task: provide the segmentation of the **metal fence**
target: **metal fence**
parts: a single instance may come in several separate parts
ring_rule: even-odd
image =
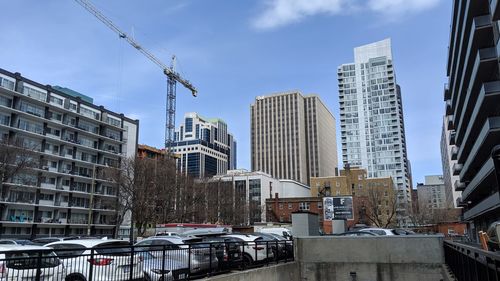
[[[500,253],[496,252],[488,252],[473,246],[455,242],[445,241],[444,243],[445,261],[455,276],[458,281],[481,281],[500,280]]]
[[[293,241],[226,242],[207,242],[187,244],[155,245],[82,248],[82,246],[72,245],[68,242],[65,247],[49,250],[24,250],[20,247],[10,251],[0,251],[0,281],[18,281],[114,281],[137,280],[153,281],[190,280],[229,272],[235,270],[240,270],[277,263],[294,261],[293,246]]]

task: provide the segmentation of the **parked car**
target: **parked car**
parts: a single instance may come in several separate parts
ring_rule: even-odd
[[[4,244],[0,246],[0,281],[15,280],[35,280],[38,270],[40,273],[40,280],[49,281],[64,281],[66,275],[65,268],[62,263],[51,248],[39,246],[28,245],[24,246],[20,245],[10,245]],[[40,253],[42,257],[40,263],[38,260]]]
[[[55,242],[45,245],[52,248],[60,258],[65,266],[67,275],[64,281],[89,281],[90,265],[93,265],[93,276],[92,281],[105,281],[110,280],[121,281],[130,280],[130,270],[133,270],[132,275],[132,279],[142,279],[144,275],[142,259],[139,255],[134,255],[132,259],[130,247],[127,241],[119,240],[85,239],[85,240],[80,239],[76,240],[71,240]]]
[[[294,250],[293,247],[293,242],[287,239],[280,235],[272,233],[268,233],[273,236],[280,241],[282,242],[280,243],[284,243],[287,256],[285,257],[293,257]]]
[[[414,235],[417,234],[413,231],[408,229],[404,229],[399,228],[391,230],[397,235]]]
[[[382,236],[392,236],[397,235],[399,234],[395,233],[393,229],[375,228],[364,228],[359,230],[359,231],[364,232],[368,232],[376,234]]]
[[[37,238],[30,241],[36,245],[38,245],[42,246],[51,243],[60,241],[73,240],[78,239],[78,237],[46,237],[42,238]]]
[[[138,251],[147,251],[158,258],[163,258],[180,262],[182,263],[189,262],[190,267],[190,271],[192,274],[197,273],[211,269],[216,269],[218,266],[218,262],[215,251],[210,251],[210,244],[194,244],[190,247],[182,238],[171,236],[161,236],[157,237],[155,236],[143,240],[135,244]]]
[[[270,228],[263,228],[258,232],[265,233],[270,233],[279,235],[289,240],[291,240],[293,239],[291,231],[289,229],[281,227],[274,227]]]
[[[339,233],[341,234],[336,234],[333,236],[344,236],[361,237],[366,237],[375,236],[379,236],[379,235],[373,232],[367,231],[348,231],[350,232]]]
[[[268,251],[273,254],[268,256],[271,259],[281,259],[287,257],[286,246],[284,243],[280,242],[280,240],[270,233],[264,233],[256,232],[252,234],[256,235],[254,236],[259,236],[263,238],[263,242],[268,246]],[[285,239],[284,236],[283,239]]]
[[[235,238],[230,237],[226,237],[216,236],[211,235],[211,236],[200,237],[203,242],[210,243],[215,250],[216,255],[218,260],[218,265],[220,269],[225,269],[234,268],[240,266],[242,262],[242,258],[241,241]]]
[[[154,235],[157,236],[179,236],[179,234],[175,232],[158,232]]]
[[[240,242],[244,242],[244,246],[242,246],[243,252],[243,258],[242,262],[244,267],[247,267],[254,264],[258,262],[265,261],[268,257],[267,249],[264,242],[262,246],[263,239],[262,237],[248,234],[229,234],[222,237],[229,237],[234,238]]]
[[[29,240],[13,239],[0,239],[0,245],[38,245]]]
[[[186,262],[182,262],[165,259],[156,257],[147,251],[143,251],[138,254],[143,258],[144,263],[143,267],[144,275],[143,281],[160,281],[183,280],[189,278],[189,266]]]

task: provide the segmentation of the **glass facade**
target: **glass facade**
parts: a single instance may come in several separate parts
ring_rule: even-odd
[[[193,119],[191,118],[186,118],[185,121],[185,131],[186,133],[191,132],[192,132],[193,126]]]
[[[205,155],[205,177],[209,177],[213,176],[217,174],[217,159],[208,155]]]

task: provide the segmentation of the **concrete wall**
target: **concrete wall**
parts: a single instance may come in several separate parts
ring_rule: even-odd
[[[338,281],[400,281],[411,281],[415,280],[438,281],[443,280],[441,267],[444,262],[443,241],[443,236],[418,236],[370,237],[310,237],[304,238],[300,237],[295,239],[296,261],[299,262],[302,280],[315,281],[325,280]],[[355,273],[356,279],[352,277]]]
[[[238,281],[242,280],[249,281],[300,281],[299,265],[295,262],[289,262],[291,263],[282,264],[266,267],[260,268],[239,272],[217,276],[203,280],[220,281]]]

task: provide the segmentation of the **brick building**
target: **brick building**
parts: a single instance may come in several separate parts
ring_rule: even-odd
[[[353,196],[353,211],[354,219],[348,221],[348,226],[361,223],[368,225],[386,224],[386,222],[394,225],[396,218],[395,214],[396,202],[396,193],[394,187],[394,183],[391,177],[381,178],[367,178],[367,173],[365,169],[345,167],[347,168],[340,171],[340,176],[330,177],[315,177],[311,178],[311,197],[291,198],[272,198],[266,200],[266,205],[267,221],[286,222],[291,222],[291,213],[298,211],[306,211],[319,214],[321,227],[323,220],[323,197],[328,196]]]

